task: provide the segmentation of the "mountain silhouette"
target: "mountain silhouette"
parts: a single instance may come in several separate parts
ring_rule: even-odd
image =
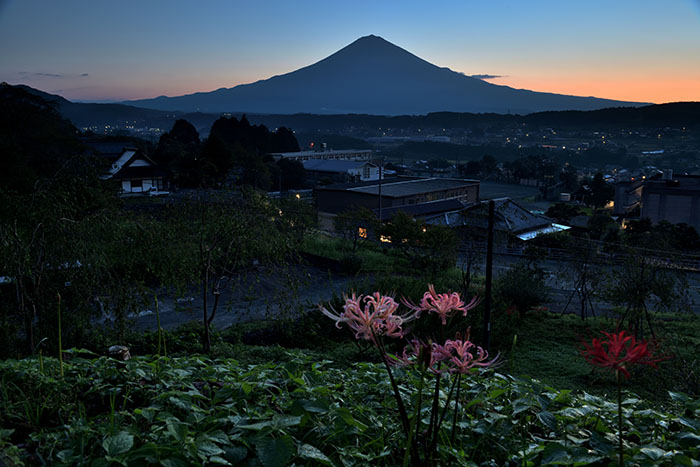
[[[494,84],[436,66],[377,36],[372,35],[361,38],[319,62],[292,72],[252,83],[208,92],[200,92],[177,97],[162,97],[125,102],[130,105],[162,110],[176,111],[274,113],[308,113],[325,114],[360,113],[384,115],[423,114],[436,111],[514,113],[522,114],[550,110],[590,110],[618,106],[633,106],[642,104],[587,97],[580,97],[520,90]]]

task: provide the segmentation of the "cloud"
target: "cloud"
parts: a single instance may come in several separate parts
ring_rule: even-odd
[[[57,78],[61,78],[65,76],[66,75],[53,73],[38,72],[34,72],[20,71],[18,74],[23,77],[42,77]]]
[[[84,77],[88,77],[89,75],[88,73],[76,74],[64,74],[58,73],[40,72],[36,72],[20,71],[16,74],[23,79],[40,78],[61,78]]]
[[[483,74],[473,74],[475,75],[470,75],[470,77],[478,79],[485,80],[496,79],[504,77],[503,75]]]

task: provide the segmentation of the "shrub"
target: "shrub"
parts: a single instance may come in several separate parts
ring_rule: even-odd
[[[545,282],[545,272],[537,266],[529,267],[524,264],[518,264],[507,271],[496,279],[494,286],[494,295],[497,302],[502,307],[507,308],[514,306],[516,310],[521,317],[534,307],[540,305],[546,301],[548,297],[548,291]]]

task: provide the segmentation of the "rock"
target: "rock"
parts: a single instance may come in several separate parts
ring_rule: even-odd
[[[117,360],[122,361],[126,361],[132,358],[131,357],[129,350],[126,346],[115,345],[108,348],[108,356]]]

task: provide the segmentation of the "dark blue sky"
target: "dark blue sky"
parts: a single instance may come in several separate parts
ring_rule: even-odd
[[[439,2],[411,1],[216,1],[192,2],[188,1],[0,0],[0,81],[23,83],[70,98],[89,100],[145,98],[230,87],[287,72],[314,63],[364,35],[376,34],[435,64],[468,74],[494,75],[492,82],[526,89],[636,101],[659,102],[700,99],[700,1],[694,0],[485,1],[461,0]]]

